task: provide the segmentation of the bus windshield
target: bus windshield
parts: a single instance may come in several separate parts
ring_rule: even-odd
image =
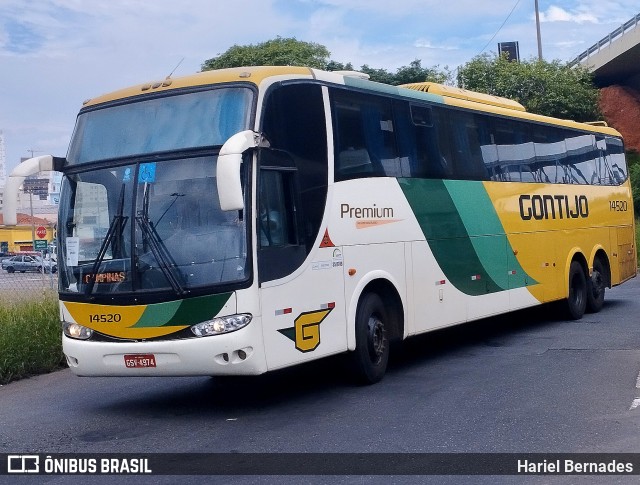
[[[110,159],[115,159],[137,155],[214,146],[220,146],[235,133],[248,129],[252,110],[253,91],[244,87],[225,87],[161,97],[157,97],[82,111],[78,117],[67,159],[68,166]]]
[[[177,295],[183,295],[197,288],[238,283],[248,278],[246,228],[241,211],[224,211],[220,209],[216,186],[216,155],[187,158],[178,157],[158,162],[136,162],[67,175],[62,192],[59,237],[63,256],[59,269],[61,291],[90,295],[154,291],[172,291]]]

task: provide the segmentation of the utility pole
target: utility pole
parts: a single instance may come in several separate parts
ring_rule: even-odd
[[[35,225],[33,211],[33,201],[32,197],[34,188],[31,186],[28,191],[29,195],[30,205],[30,211],[32,235],[32,246],[35,246]],[[39,152],[42,150],[32,149],[28,149],[25,151],[30,152],[32,159],[35,152]],[[23,187],[23,191],[27,193],[27,190]],[[32,250],[35,250],[35,247],[32,247]]]
[[[536,22],[537,38],[538,56],[538,60],[541,61],[543,60],[542,51],[541,35],[539,15],[538,0],[534,0],[535,2],[535,16]]]

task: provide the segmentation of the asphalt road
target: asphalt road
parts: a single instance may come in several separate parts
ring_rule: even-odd
[[[553,305],[477,322],[411,339],[394,351],[385,380],[373,386],[353,386],[340,357],[253,378],[76,378],[67,369],[0,387],[0,450],[6,453],[193,452],[340,453],[401,452],[640,453],[640,277],[608,292],[603,312],[585,316],[581,321],[565,321]],[[217,477],[213,483],[523,483],[523,477]],[[637,483],[637,477],[552,477],[562,483]],[[142,482],[130,476],[126,483],[201,483],[202,477],[154,477],[152,481]],[[527,483],[559,483],[546,477],[531,477]],[[67,483],[70,477],[47,477],[46,483]],[[92,477],[115,483],[113,477]]]

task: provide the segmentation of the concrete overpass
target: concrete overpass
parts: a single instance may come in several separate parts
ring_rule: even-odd
[[[640,91],[640,13],[585,51],[572,61],[571,65],[581,64],[592,70],[597,85],[603,87],[615,84],[628,86]]]

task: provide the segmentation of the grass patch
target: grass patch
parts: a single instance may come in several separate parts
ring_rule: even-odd
[[[65,362],[61,344],[61,328],[59,318],[57,294],[53,292],[47,293],[35,299],[24,299],[10,300],[0,299],[0,384],[5,384],[11,381],[34,375],[50,372],[64,366]]]

